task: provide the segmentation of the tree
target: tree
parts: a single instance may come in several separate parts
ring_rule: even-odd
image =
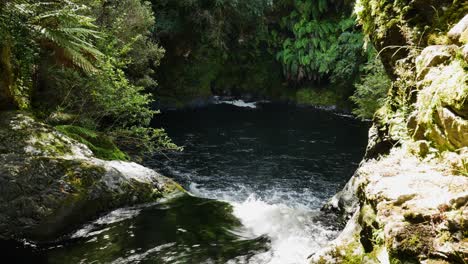
[[[164,131],[148,127],[156,111],[151,109],[152,97],[146,89],[156,84],[150,75],[162,56],[163,50],[150,40],[151,30],[155,25],[150,5],[137,0],[114,1],[110,0],[65,0],[57,1],[10,0],[0,5],[0,32],[1,36],[0,49],[0,72],[2,76],[0,83],[0,109],[34,109],[38,116],[53,123],[85,127],[72,131],[103,131],[115,138],[122,137],[124,142],[133,142],[142,149],[151,150],[170,147],[177,148],[168,139]],[[57,119],[65,115],[67,119]]]
[[[96,70],[91,61],[98,59],[103,54],[94,47],[92,40],[100,37],[92,18],[78,14],[84,7],[69,1],[52,2],[46,1],[10,0],[3,4],[0,10],[0,28],[2,33],[0,47],[2,57],[0,61],[0,70],[3,75],[0,96],[1,108],[29,108],[33,85],[32,77],[37,69],[37,62],[40,52],[47,50],[55,52],[55,57],[60,63],[72,65],[78,67],[87,72],[92,72]]]

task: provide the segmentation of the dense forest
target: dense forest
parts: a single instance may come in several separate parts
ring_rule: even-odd
[[[135,0],[113,1],[30,1],[11,0],[1,2],[1,61],[2,83],[0,99],[2,109],[28,109],[51,124],[58,125],[60,130],[90,145],[104,157],[125,159],[125,154],[118,152],[106,152],[93,137],[94,131],[103,131],[121,143],[121,147],[134,152],[158,149],[175,149],[161,129],[147,128],[155,112],[154,105],[183,106],[196,99],[206,99],[213,95],[245,96],[313,105],[340,105],[345,108],[352,104],[356,115],[369,119],[382,102],[390,85],[374,48],[365,38],[353,15],[353,3],[349,1],[307,1],[295,0],[265,1],[143,1]],[[104,145],[114,145],[106,138]]]

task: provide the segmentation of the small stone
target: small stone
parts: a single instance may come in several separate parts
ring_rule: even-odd
[[[466,196],[461,196],[457,198],[451,200],[450,203],[456,209],[457,209],[463,206],[467,205],[468,201],[468,195],[464,195]]]

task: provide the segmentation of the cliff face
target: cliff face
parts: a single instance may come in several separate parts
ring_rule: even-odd
[[[447,0],[432,1],[412,0],[391,1],[379,0],[361,0],[356,2],[356,12],[364,30],[378,49],[387,72],[393,81],[386,105],[377,112],[369,136],[369,143],[365,159],[344,190],[335,196],[324,209],[337,210],[350,218],[344,231],[330,247],[312,257],[312,263],[468,263],[468,73],[468,2]]]

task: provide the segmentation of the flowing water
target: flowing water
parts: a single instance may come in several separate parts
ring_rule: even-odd
[[[267,263],[289,264],[306,263],[308,255],[321,248],[338,234],[336,222],[332,216],[321,213],[320,208],[324,202],[340,189],[350,177],[362,158],[367,139],[367,125],[347,116],[321,110],[264,103],[247,103],[240,101],[230,101],[196,109],[169,112],[159,115],[154,125],[158,127],[163,126],[176,143],[185,148],[184,152],[152,156],[145,163],[182,184],[194,196],[183,196],[160,203],[116,210],[85,226],[72,235],[67,242],[41,249],[17,252],[10,250],[20,263],[33,258],[35,263]]]

